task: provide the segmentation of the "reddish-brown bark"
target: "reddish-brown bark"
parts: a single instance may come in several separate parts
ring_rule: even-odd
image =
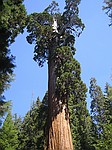
[[[56,95],[55,94],[56,79],[55,70],[55,66],[53,62],[52,62],[48,64],[48,72],[49,76],[48,85],[48,102],[49,110],[48,127],[48,132],[47,145],[46,150],[73,150],[72,138],[70,128],[69,120],[69,116],[67,104],[63,104],[62,102],[58,100]]]

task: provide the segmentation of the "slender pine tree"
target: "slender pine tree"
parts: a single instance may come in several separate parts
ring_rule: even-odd
[[[9,111],[7,116],[0,131],[0,149],[3,150],[16,150],[16,149],[18,146],[18,141],[19,143],[18,138],[18,131],[15,126],[14,123],[13,118],[11,112],[12,111]]]

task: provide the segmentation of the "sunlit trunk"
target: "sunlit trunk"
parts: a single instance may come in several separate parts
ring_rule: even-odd
[[[73,150],[73,147],[71,134],[69,120],[69,116],[67,104],[62,104],[61,99],[60,101],[58,100],[56,95],[55,94],[56,79],[55,70],[55,66],[53,61],[52,61],[48,63],[48,72],[49,76],[48,83],[48,102],[49,110],[48,127],[48,135],[47,146],[46,150]]]

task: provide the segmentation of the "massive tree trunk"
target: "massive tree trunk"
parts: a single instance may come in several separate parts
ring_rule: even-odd
[[[49,115],[48,122],[48,135],[47,146],[46,150],[73,150],[73,147],[71,134],[69,120],[69,115],[68,108],[66,103],[62,103],[61,100],[58,100],[56,95],[55,92],[56,81],[55,66],[53,60],[48,63],[48,96]]]

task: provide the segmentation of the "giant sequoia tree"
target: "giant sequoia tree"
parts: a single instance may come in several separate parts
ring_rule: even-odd
[[[42,13],[34,13],[28,16],[27,30],[29,34],[27,37],[27,40],[30,44],[35,43],[34,52],[34,59],[40,66],[44,66],[43,65],[46,60],[48,64],[48,109],[49,107],[48,114],[48,126],[46,146],[46,150],[73,150],[73,147],[71,133],[70,131],[68,102],[71,96],[71,95],[75,95],[74,101],[80,102],[85,95],[86,90],[84,90],[85,86],[81,80],[80,74],[81,72],[80,65],[77,60],[72,57],[75,53],[74,42],[75,44],[75,35],[79,36],[82,31],[84,27],[83,23],[81,21],[78,16],[79,11],[78,6],[81,0],[65,0],[66,5],[63,13],[59,13],[58,8],[57,9],[58,4],[53,1],[51,5],[45,9]],[[82,95],[81,90],[85,92]]]

